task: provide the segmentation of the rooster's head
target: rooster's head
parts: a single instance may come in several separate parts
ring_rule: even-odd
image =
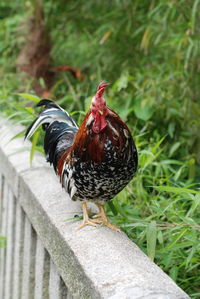
[[[105,90],[106,89],[104,88],[110,84],[104,81],[100,83],[97,89],[96,95],[93,97],[90,109],[91,113],[92,120],[94,120],[92,127],[93,132],[97,134],[101,132],[107,125],[106,120],[105,118],[108,112],[108,110],[105,99],[103,98],[103,94]]]

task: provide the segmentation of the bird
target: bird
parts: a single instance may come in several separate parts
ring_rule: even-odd
[[[116,112],[107,106],[104,96],[105,88],[110,84],[104,81],[98,85],[96,93],[92,99],[90,107],[79,128],[73,118],[62,108],[54,101],[47,99],[43,99],[37,103],[36,107],[43,107],[43,111],[38,116],[30,125],[25,134],[25,139],[30,138],[41,125],[45,132],[44,141],[44,150],[47,162],[53,165],[56,174],[59,176],[61,185],[69,195],[71,199],[81,201],[83,212],[83,222],[76,229],[80,229],[86,226],[105,226],[115,230],[120,231],[119,227],[109,222],[104,207],[105,203],[111,200],[128,184],[135,174],[138,166],[138,156],[135,144],[129,128],[123,121]],[[90,217],[87,207],[87,202],[94,202],[99,208],[97,215]]]

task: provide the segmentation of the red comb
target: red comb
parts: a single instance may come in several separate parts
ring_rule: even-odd
[[[96,98],[98,98],[102,97],[103,94],[105,90],[105,87],[109,85],[110,84],[104,81],[102,82],[98,85],[98,86],[96,94]]]

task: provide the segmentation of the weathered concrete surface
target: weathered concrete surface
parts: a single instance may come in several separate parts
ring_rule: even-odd
[[[41,299],[49,299],[49,281],[50,265],[50,261],[48,253],[43,246],[43,245],[39,238],[37,240],[36,252],[35,269],[35,294],[34,298]]]
[[[7,154],[12,152],[12,142],[7,145],[3,142],[3,137],[0,141],[0,163],[3,163],[3,172],[10,183],[14,182],[13,186],[14,192],[35,230],[43,245],[49,253],[53,262],[56,267],[58,272],[62,277],[73,298],[109,298],[116,299],[120,298],[127,299],[137,298],[150,299],[180,299],[189,298],[165,273],[144,255],[141,251],[134,243],[130,241],[124,233],[119,233],[103,227],[97,228],[87,227],[79,231],[75,231],[75,227],[78,225],[78,221],[64,221],[80,213],[81,209],[79,202],[71,202],[66,193],[61,188],[59,183],[52,170],[42,162],[40,156],[35,159],[36,166],[29,170],[29,164],[27,152],[22,152],[13,154],[8,157]],[[20,139],[14,140],[15,148],[19,150],[26,146]],[[7,130],[7,139],[13,137],[13,132]]]
[[[24,239],[24,221],[25,216],[23,211],[18,202],[17,201],[16,207],[16,211],[15,220],[16,218],[15,227],[15,228],[14,249],[14,261],[13,270],[12,293],[12,297],[16,299],[17,299],[21,298],[22,280],[23,269],[23,265]]]
[[[27,218],[25,218],[24,242],[24,246],[23,265],[22,288],[22,293],[21,298],[24,299],[34,299],[35,279],[35,266],[36,268],[35,259],[36,238],[36,235],[32,227]]]
[[[0,215],[2,215],[0,219],[1,223],[1,228],[0,235],[3,236],[7,236],[8,232],[7,226],[8,212],[8,208],[7,210],[8,202],[4,199],[7,198],[9,195],[9,191],[8,186],[4,181],[4,186],[1,193],[2,193],[1,199],[2,203],[2,207],[1,212],[4,212]],[[6,281],[5,277],[6,269],[5,270],[6,262],[5,263],[6,255],[6,248],[1,248],[0,251],[0,298],[4,298],[4,296],[6,285]]]
[[[8,192],[8,196],[7,207],[8,211],[7,218],[7,230],[6,235],[7,239],[6,254],[5,275],[5,291],[4,295],[6,299],[11,297],[11,293],[12,291],[11,286],[13,282],[13,274],[12,267],[14,260],[13,248],[14,242],[15,222],[14,224],[15,208],[15,202],[11,189],[9,189]]]
[[[23,138],[19,138],[10,140],[25,128],[19,125],[14,125],[10,128],[10,122],[5,121],[0,118],[0,169],[1,173],[5,176],[7,181],[12,187],[13,194],[17,197],[18,195],[19,177],[19,173],[23,172],[23,171],[31,169],[30,162],[30,152],[31,144],[27,140],[25,143]],[[46,167],[45,159],[40,154],[36,154],[37,158],[34,160],[32,168]]]
[[[50,264],[50,271],[49,288],[49,299],[61,299],[61,280],[56,268],[56,267],[51,259]]]

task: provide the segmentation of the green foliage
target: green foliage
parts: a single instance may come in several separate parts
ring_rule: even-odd
[[[75,79],[69,73],[63,72],[58,75],[52,91],[54,100],[72,113],[80,124],[89,105],[98,83],[103,79],[111,83],[105,96],[110,107],[118,112],[122,118],[129,126],[135,139],[139,153],[139,168],[135,178],[107,207],[107,211],[112,221],[120,225],[130,238],[160,266],[193,298],[200,298],[200,273],[199,269],[200,249],[200,196],[199,185],[200,173],[199,169],[200,159],[200,103],[199,99],[200,89],[200,75],[199,60],[200,52],[199,41],[200,1],[184,0],[122,1],[86,1],[82,0],[72,1],[43,1],[46,27],[51,36],[52,50],[52,65],[67,65],[82,69],[85,76],[83,81]],[[0,46],[0,109],[6,115],[27,126],[34,119],[35,115],[33,107],[38,100],[31,88],[31,81],[16,73],[16,60],[26,40],[27,25],[21,21],[32,13],[34,1],[13,1],[0,2],[0,37],[2,42]],[[41,150],[42,134],[33,136],[32,156],[35,149]]]
[[[115,197],[113,202],[118,213],[115,217],[108,206],[108,213],[113,222],[121,226],[131,239],[152,259],[166,272],[193,298],[198,298],[200,294],[199,289],[200,282],[199,273],[200,245],[199,241],[200,233],[200,222],[199,218],[200,208],[200,192],[188,177],[186,180],[188,169],[187,162],[183,162],[176,160],[168,159],[163,151],[162,151],[164,140],[160,140],[155,144],[148,144],[144,140],[144,136],[139,136],[137,142],[140,146],[139,163],[140,167],[136,176],[128,187]]]

